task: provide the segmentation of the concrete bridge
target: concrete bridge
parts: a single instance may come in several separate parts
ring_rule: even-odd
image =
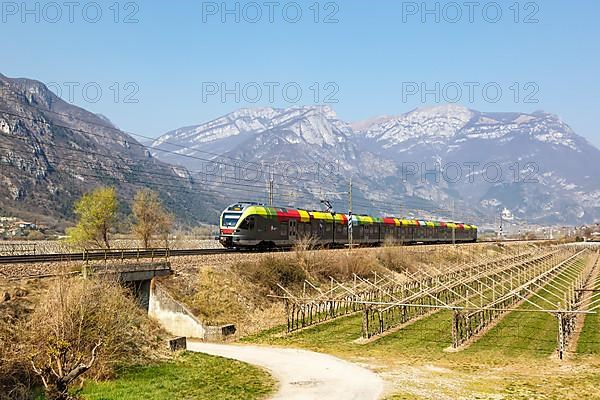
[[[139,304],[144,310],[149,311],[151,286],[152,280],[157,277],[165,277],[172,274],[171,265],[168,260],[162,260],[160,261],[144,262],[140,261],[131,263],[113,263],[101,265],[90,265],[86,264],[83,269],[83,276],[86,277],[90,274],[94,274],[103,276],[114,279],[130,290],[135,296]]]

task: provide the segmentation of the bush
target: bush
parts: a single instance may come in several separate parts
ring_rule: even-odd
[[[414,267],[414,259],[408,256],[402,247],[396,247],[386,246],[378,251],[377,258],[380,264],[384,267],[392,271],[400,272],[407,271],[411,271]]]
[[[270,292],[280,293],[278,284],[287,288],[302,285],[305,280],[310,280],[314,282],[325,282],[333,278],[339,281],[347,281],[352,279],[355,274],[362,278],[372,277],[374,272],[383,273],[387,271],[379,264],[377,257],[358,251],[328,251],[306,250],[296,248],[293,253],[285,254],[271,254],[263,256],[259,260],[241,263],[236,266],[236,270],[254,283],[267,287]]]
[[[112,376],[116,367],[144,361],[157,343],[149,339],[144,330],[153,330],[146,318],[133,299],[128,296],[123,288],[116,283],[101,279],[85,280],[78,278],[65,278],[55,282],[41,299],[38,306],[22,327],[20,337],[20,352],[44,385],[47,399],[69,399],[68,390],[69,386],[83,375],[96,379],[106,378]]]

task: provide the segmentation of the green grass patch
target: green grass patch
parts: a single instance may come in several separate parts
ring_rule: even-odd
[[[316,351],[330,353],[350,358],[357,357],[384,357],[401,355],[426,359],[437,359],[446,355],[442,350],[451,344],[451,313],[447,311],[441,311],[432,316],[414,323],[394,333],[367,344],[358,344],[353,342],[361,336],[362,314],[346,317],[342,317],[327,323],[318,325],[289,335],[274,335],[274,330],[243,338],[242,342],[299,347]],[[281,334],[283,327],[277,331]]]
[[[524,312],[511,312],[507,315],[492,329],[467,349],[467,352],[477,352],[481,355],[491,357],[500,355],[510,357],[547,357],[556,351],[557,345],[558,323],[557,317],[546,312],[540,312],[538,306],[544,309],[552,309],[556,307],[551,304],[561,300],[548,291],[561,295],[559,290],[552,288],[555,286],[569,284],[574,281],[575,276],[563,271],[544,286],[545,290],[541,289],[537,291],[537,295],[531,297],[518,308]],[[579,259],[577,266],[578,273],[583,267],[586,259]]]
[[[548,313],[510,312],[496,326],[465,350],[455,353],[443,351],[451,346],[452,339],[451,334],[452,312],[443,310],[375,341],[362,345],[353,342],[361,335],[362,314],[340,318],[287,335],[282,335],[286,326],[280,326],[243,339],[244,342],[303,348],[331,354],[353,361],[369,364],[375,369],[388,372],[395,389],[386,400],[450,398],[500,398],[513,399],[600,398],[597,394],[597,388],[600,384],[600,358],[592,356],[582,360],[574,360],[570,368],[562,368],[567,361],[551,360],[547,358],[556,351],[556,339],[558,324],[556,317]],[[544,290],[539,290],[540,299],[536,295],[529,300],[545,308],[553,308],[544,298],[555,303],[558,299]],[[591,338],[599,338],[600,318],[588,316],[586,323]],[[560,279],[573,280],[563,272],[549,282],[548,288]],[[526,302],[519,307],[525,309],[538,309]],[[583,267],[583,259],[578,266]]]
[[[581,332],[577,346],[577,353],[584,354],[600,355],[600,315],[598,314],[600,310],[596,310],[596,314],[589,314],[585,316],[584,324],[582,332]],[[595,288],[593,289],[600,290],[600,279],[598,279]],[[595,295],[597,292],[594,292]]]
[[[465,350],[457,353],[448,353],[444,351],[452,344],[451,327],[452,315],[450,311],[442,311],[370,343],[361,345],[353,342],[361,335],[361,314],[341,318],[288,335],[275,335],[284,331],[286,327],[278,327],[243,339],[245,342],[298,347],[335,354],[348,358],[378,358],[387,359],[400,356],[410,360],[427,362],[434,361],[443,361],[453,365],[459,362],[471,362],[481,365],[507,365],[515,358],[525,358],[533,360],[549,356],[556,350],[558,322],[555,316],[544,312],[512,312],[505,316],[496,326]],[[538,296],[532,296],[529,300],[545,309],[554,308],[548,301],[556,303],[558,299],[546,290],[538,290]],[[557,293],[551,286],[564,281],[572,282],[573,276],[563,272],[549,282],[545,287]],[[598,337],[598,331],[594,331],[593,323],[600,323],[600,319],[590,319],[589,336]],[[525,310],[537,310],[533,304],[526,302],[518,308]],[[581,258],[577,268],[583,268],[585,260]]]
[[[115,380],[96,383],[87,383],[80,394],[87,400],[159,400],[168,399],[211,400],[216,399],[231,400],[244,399],[249,400],[265,398],[274,391],[275,383],[267,372],[244,363],[219,357],[211,356],[198,353],[184,353],[171,362],[167,362],[145,367],[130,368],[121,372]]]

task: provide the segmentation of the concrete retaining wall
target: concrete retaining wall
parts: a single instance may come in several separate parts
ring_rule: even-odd
[[[149,311],[149,316],[158,321],[165,330],[176,336],[199,339],[203,340],[207,338],[207,329],[185,306],[175,300],[162,288],[153,280],[150,288]]]

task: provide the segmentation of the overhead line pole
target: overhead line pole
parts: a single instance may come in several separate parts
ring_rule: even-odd
[[[352,178],[350,178],[349,183],[349,204],[348,225],[348,230],[349,248],[352,249],[353,241],[353,226],[352,220],[353,198],[353,192],[352,194],[353,187],[352,182]]]
[[[452,231],[452,242],[453,246],[456,244],[455,239],[455,223],[454,219],[455,219],[454,215],[455,207],[455,202],[453,199],[452,204],[452,226],[453,224]]]
[[[272,208],[274,201],[274,181],[273,174],[270,175],[270,176],[268,188],[269,192],[268,203]]]

